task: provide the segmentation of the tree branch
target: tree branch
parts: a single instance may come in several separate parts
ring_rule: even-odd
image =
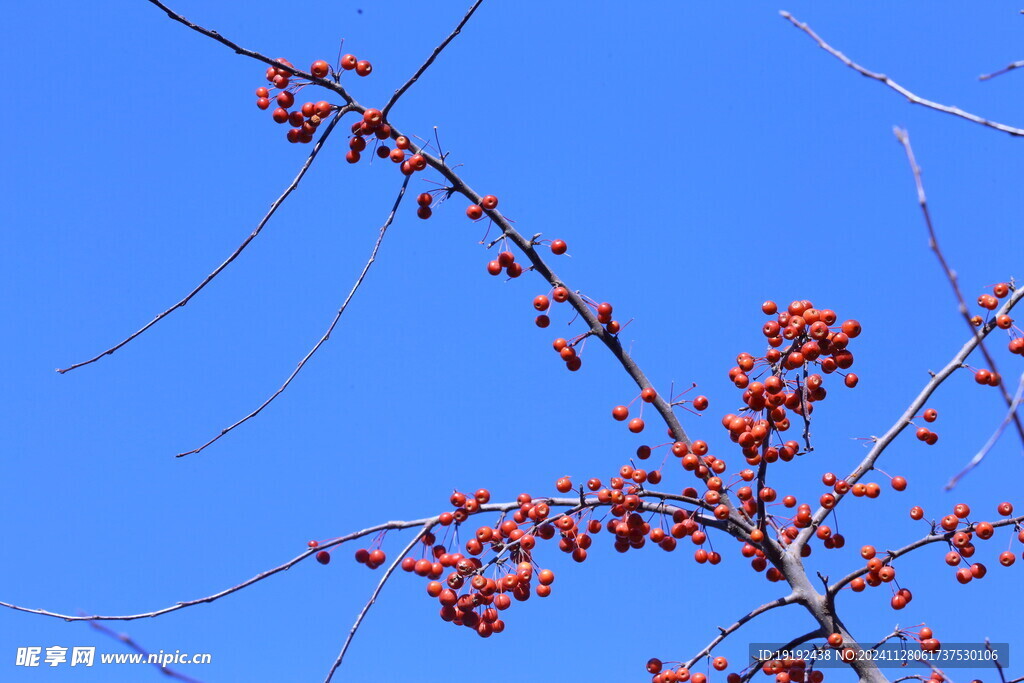
[[[148,660],[151,653],[141,646],[126,633],[118,633],[106,626],[98,622],[91,621],[87,624],[92,628],[110,637],[123,643],[129,648],[142,655]],[[166,676],[180,680],[186,683],[201,683],[201,681],[187,676],[157,662],[152,662],[159,672]]]
[[[798,602],[798,597],[795,592],[764,604],[744,615],[727,628],[720,628],[720,634],[682,666],[689,669],[698,661],[712,652],[714,648],[730,635],[757,616],[773,609]]]
[[[921,547],[943,541],[949,542],[955,534],[964,529],[955,529],[955,530],[938,534],[930,534],[897,550],[886,552],[885,564],[889,564],[893,560]],[[863,566],[842,578],[828,587],[827,592],[828,596],[834,596],[843,588],[855,579],[868,573],[869,569]],[[1024,521],[1024,514],[1016,517],[999,520],[991,523],[992,527],[997,528],[1018,524]]]
[[[390,521],[372,526],[323,543],[274,568],[263,572],[239,584],[214,594],[149,612],[126,615],[71,615],[40,609],[29,608],[1,601],[0,606],[16,611],[72,621],[127,621],[158,616],[200,604],[213,602],[286,570],[323,550],[381,531],[408,529],[414,527],[431,527],[439,523],[439,514],[429,517],[406,521]],[[653,491],[643,491],[637,494],[643,499],[637,511],[670,514],[682,508],[674,505],[667,505],[663,500],[672,499],[694,505],[705,505],[702,501],[677,495]],[[611,507],[613,503],[602,503],[594,495],[582,501],[578,498],[538,498],[553,507],[577,509]],[[742,539],[738,526],[731,520],[719,520],[713,516],[700,514],[696,517],[701,525],[721,530]],[[519,501],[483,504],[475,515],[492,512],[507,512],[521,508]],[[550,516],[547,521],[555,521],[565,513]],[[657,499],[653,503],[645,499]]]
[[[1024,136],[1024,129],[1014,127],[988,120],[953,106],[944,105],[919,97],[883,74],[873,72],[859,65],[821,39],[806,23],[799,22],[789,12],[781,11],[781,16],[808,35],[823,49],[838,59],[847,66],[864,76],[878,81],[907,98],[913,104],[918,104],[934,110],[962,118],[975,123],[1016,136]]]
[[[1024,427],[1014,408],[1014,402],[1007,389],[1001,375],[998,371],[994,359],[988,350],[976,327],[971,323],[971,316],[959,285],[957,275],[949,264],[940,248],[928,207],[920,168],[916,161],[907,131],[898,127],[894,127],[895,136],[903,146],[914,177],[919,205],[920,205],[929,236],[929,246],[935,254],[952,288],[958,304],[958,309],[968,328],[978,339],[978,345],[991,371],[999,376],[999,388],[1006,403],[1011,409],[1010,415],[1016,425],[1020,439],[1024,445]],[[952,487],[947,483],[947,490]],[[965,470],[960,476],[969,471]]]
[[[990,73],[981,75],[977,78],[982,81],[986,81],[1024,66],[1024,60],[1023,60],[1013,62],[1002,68]]]

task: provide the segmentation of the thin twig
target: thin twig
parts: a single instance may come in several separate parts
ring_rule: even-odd
[[[953,106],[944,105],[919,97],[883,74],[873,72],[852,61],[842,53],[825,42],[805,23],[799,22],[788,12],[782,10],[781,15],[812,38],[823,49],[838,59],[847,66],[866,77],[879,81],[908,99],[911,103],[920,105],[974,122],[987,127],[1007,133],[1013,136],[1024,136],[1024,129],[1014,127],[991,121]]]
[[[982,448],[968,463],[962,470],[951,478],[943,488],[948,491],[955,487],[959,480],[980,463],[999,439],[1006,428],[1015,417],[1024,397],[1024,375],[1022,373],[1016,393],[1005,417],[992,435]]]
[[[995,361],[971,320],[971,316],[964,297],[959,286],[958,277],[946,259],[939,245],[936,232],[931,218],[923,183],[921,170],[916,161],[907,131],[895,126],[894,133],[904,148],[915,182],[919,202],[929,236],[929,246],[935,254],[952,288],[957,301],[959,311],[969,329],[978,339],[978,345],[990,370],[999,377],[999,388],[1008,407],[1013,406],[1013,400],[1006,387],[996,366]],[[1014,410],[1011,415],[1023,445],[1024,443],[1024,426]]]
[[[715,647],[745,624],[761,614],[776,608],[796,603],[798,599],[796,592],[761,605],[744,615],[731,625],[725,628],[719,627],[720,633],[705,647],[682,666],[688,669],[701,659],[711,653]]]
[[[419,78],[431,65],[437,57],[454,38],[459,35],[462,29],[478,8],[482,4],[483,0],[476,0],[456,27],[447,38],[438,45],[427,59],[419,68],[392,96],[382,110],[382,115],[386,119],[389,111],[396,104],[398,100]]]
[[[312,348],[302,359],[294,370],[280,387],[257,408],[230,426],[224,429],[217,435],[202,445],[190,451],[179,453],[177,457],[198,453],[241,425],[259,414],[287,388],[310,359],[329,338],[356,292],[362,283],[370,268],[374,262],[387,230],[395,216],[403,198],[411,176],[406,176],[393,206],[386,220],[381,227],[369,258],[344,301],[326,331]]]
[[[779,654],[792,650],[798,646],[816,638],[825,637],[825,630],[819,626],[818,628],[794,638],[773,652],[774,656],[766,660],[759,661],[760,664],[771,659],[776,659]],[[743,682],[751,680],[756,674],[761,672],[761,665],[751,666],[751,667],[741,679]]]
[[[310,167],[328,137],[342,116],[349,111],[347,107],[342,107],[322,133],[296,176],[280,196],[271,204],[270,208],[250,235],[213,271],[197,286],[182,299],[158,315],[147,324],[114,346],[87,360],[56,371],[62,374],[93,363],[108,355],[112,354],[130,342],[176,310],[183,307],[239,256],[242,252],[258,235],[287,198],[296,188]]]
[[[430,529],[432,525],[428,523],[424,525],[416,535],[393,561],[384,573],[367,602],[357,616],[355,621],[350,629],[339,654],[330,669],[325,679],[325,683],[330,683],[334,674],[342,662],[343,658],[359,627],[389,578],[405,557]]]
[[[131,649],[140,654],[148,661],[151,654],[134,640],[127,633],[118,633],[100,623],[93,621],[87,622],[89,626],[123,643]],[[164,675],[189,683],[202,683],[197,679],[191,678],[157,662],[150,662]]]
[[[991,73],[981,75],[977,78],[982,81],[986,81],[1024,66],[1024,60],[1020,60],[1011,63],[1006,66]]]
[[[992,661],[997,670],[1002,683],[1007,683],[1005,673],[1002,665],[998,660],[998,658],[993,658]],[[989,653],[993,653],[994,651],[991,645],[989,638],[985,637],[985,643],[986,649]]]

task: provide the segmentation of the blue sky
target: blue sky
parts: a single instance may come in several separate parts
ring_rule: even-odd
[[[200,455],[174,459],[261,403],[319,337],[362,267],[402,180],[389,163],[346,165],[340,133],[252,247],[198,298],[112,357],[63,376],[52,371],[109,347],[186,293],[248,234],[306,157],[253,102],[265,68],[181,26],[146,2],[78,3],[9,6],[2,52],[9,73],[0,277],[5,293],[5,380],[0,421],[3,546],[0,600],[62,612],[140,613],[216,592],[299,554],[308,539],[337,536],[384,520],[417,518],[445,510],[450,491],[488,487],[496,500],[553,493],[558,476],[609,478],[642,441],[608,416],[637,391],[605,350],[591,346],[580,373],[567,373],[549,348],[568,320],[538,331],[530,301],[548,289],[534,276],[506,283],[486,275],[482,234],[456,198],[423,223],[406,202],[340,328],[292,386],[266,413]],[[1019,223],[1020,140],[922,108],[845,68],[777,15],[785,8],[866,67],[885,72],[920,95],[1023,126],[1020,73],[979,84],[975,77],[1021,57],[1022,17],[1007,3],[742,3],[560,4],[487,0],[464,31],[390,115],[403,130],[438,136],[467,183],[495,195],[523,233],[568,240],[571,255],[553,263],[565,281],[632,320],[622,339],[660,389],[697,383],[712,405],[703,417],[683,415],[687,429],[741,469],[717,422],[739,402],[726,374],[739,351],[759,351],[762,300],[805,298],[864,324],[855,348],[858,389],[834,388],[815,414],[816,451],[774,474],[779,490],[816,500],[822,471],[848,472],[864,454],[859,438],[884,432],[967,333],[927,243],[906,160],[890,129],[909,128],[941,241],[969,299],[1020,272],[1024,238]],[[537,674],[602,681],[643,680],[647,658],[687,659],[749,608],[783,594],[748,569],[731,542],[712,536],[725,561],[715,568],[651,548],[619,557],[602,534],[584,565],[572,566],[553,548],[545,556],[559,576],[553,597],[512,607],[504,634],[486,641],[440,622],[420,579],[396,575],[358,633],[340,680],[443,680],[470,675],[501,683]],[[311,561],[228,598],[154,619],[114,625],[151,650],[210,652],[213,665],[178,669],[203,681],[321,680],[379,575],[348,560],[352,545],[325,568]],[[1021,501],[1022,450],[1010,433],[953,495],[940,487],[985,441],[1005,410],[997,394],[961,372],[937,394],[936,447],[901,437],[879,464],[911,480],[908,492],[845,503],[839,517],[848,548],[811,556],[811,568],[839,577],[860,564],[857,547],[903,545],[928,531],[906,515],[915,503],[937,517],[962,500],[990,518],[1001,500]],[[346,80],[361,103],[383,103],[459,20],[469,3],[337,2],[308,7],[182,0],[171,7],[246,46],[305,65],[344,49],[374,62],[372,77]],[[994,559],[1010,542],[1005,531],[978,548],[990,576],[961,588],[935,546],[896,563],[915,600],[894,614],[885,587],[839,600],[852,633],[872,643],[899,625],[929,624],[943,642],[994,640],[1021,646],[1016,589],[1022,564],[1004,570]],[[32,670],[12,666],[19,646],[121,646],[84,625],[2,610],[0,617],[0,679],[9,680],[145,681],[160,674],[128,667]],[[796,607],[764,615],[720,650],[737,662],[748,644],[809,631],[810,619]],[[1004,375],[1017,377],[1021,361],[994,343]],[[673,468],[661,488],[677,490],[691,482]],[[384,549],[397,553],[409,537],[392,533]],[[409,188],[429,189],[424,173]]]

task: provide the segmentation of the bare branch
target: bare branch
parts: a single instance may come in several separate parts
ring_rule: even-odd
[[[240,255],[262,230],[285,200],[296,188],[308,170],[334,128],[343,115],[350,110],[346,107],[341,107],[317,141],[299,172],[281,195],[271,204],[270,208],[253,231],[235,250],[232,254],[181,300],[158,315],[147,324],[114,346],[87,360],[56,371],[62,374],[93,363],[108,355],[112,354],[130,342],[176,310],[183,307]]]
[[[720,628],[720,633],[704,648],[682,666],[689,669],[698,661],[712,652],[714,648],[730,635],[738,630],[745,624],[761,614],[776,608],[792,604],[798,602],[798,597],[795,592],[759,606],[741,617],[727,628]]]
[[[348,634],[339,654],[325,678],[325,683],[330,683],[334,674],[340,665],[347,650],[358,629],[369,610],[375,602],[388,579],[404,558],[432,527],[430,523],[424,525],[411,541],[407,545],[400,554],[396,556],[381,578],[370,597],[358,615]]]
[[[964,297],[960,289],[956,273],[949,264],[939,246],[936,232],[930,214],[923,184],[921,170],[916,161],[907,130],[896,127],[893,132],[904,148],[914,177],[918,199],[929,235],[929,245],[936,256],[952,288],[958,304],[958,309],[968,328],[978,339],[978,345],[990,370],[998,375],[1000,390],[1008,407],[1013,407],[1013,401],[997,369],[994,359],[988,350],[976,327],[971,323],[971,316]],[[1024,443],[1024,426],[1015,410],[1011,410],[1010,415],[1016,426],[1023,445]]]
[[[391,108],[396,104],[398,100],[418,79],[431,65],[437,57],[454,38],[459,35],[462,29],[478,8],[482,4],[483,0],[476,0],[456,27],[449,36],[436,47],[428,58],[420,67],[392,96],[382,110],[383,117],[386,118]]]
[[[1024,136],[1024,129],[1014,127],[991,121],[953,106],[944,105],[919,97],[883,74],[873,72],[852,61],[842,53],[825,42],[805,23],[799,22],[789,12],[783,11],[779,14],[808,35],[823,49],[838,59],[847,66],[866,77],[879,81],[905,97],[912,103],[965,119],[984,126],[1007,133],[1013,136]]]
[[[1024,67],[1024,60],[1020,60],[1011,63],[1006,66],[991,73],[980,75],[978,80],[984,81],[989,80],[998,76],[1004,74],[1021,67]]]
[[[175,457],[180,457],[200,452],[224,436],[260,413],[286,389],[310,359],[329,338],[356,292],[359,288],[375,260],[384,237],[396,214],[406,190],[411,176],[406,176],[393,206],[386,220],[381,227],[370,256],[352,288],[338,310],[334,318],[325,332],[311,350],[306,354],[286,380],[277,390],[258,407],[247,415],[223,430],[217,435],[202,445],[190,451],[180,453]]]
[[[998,660],[998,658],[993,658],[992,661],[997,670],[1002,683],[1007,683],[1005,673],[1002,665]],[[985,641],[986,650],[991,653],[993,652],[990,640],[986,636]]]
[[[123,643],[136,652],[141,654],[148,660],[150,653],[135,641],[127,633],[118,633],[100,623],[91,620],[87,625],[106,635]],[[156,662],[152,662],[159,672],[166,676],[180,680],[186,683],[201,683],[201,681],[187,676],[175,670]]]

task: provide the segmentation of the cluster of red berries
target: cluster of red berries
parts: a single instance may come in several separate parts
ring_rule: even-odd
[[[515,254],[510,251],[506,250],[499,253],[497,259],[490,261],[487,265],[487,272],[493,276],[500,275],[504,270],[509,278],[518,278],[524,271],[523,267],[515,261]]]
[[[683,666],[665,668],[665,663],[656,658],[651,658],[647,663],[646,668],[649,673],[653,674],[652,683],[684,683],[688,681],[692,683],[706,683],[707,677],[703,673],[691,672]],[[726,657],[715,657],[711,662],[712,667],[717,671],[723,671],[729,666]],[[733,673],[728,675],[727,680],[731,683],[738,683],[743,679],[737,674]],[[813,683],[820,683],[819,680]]]
[[[496,209],[498,202],[498,198],[493,195],[487,195],[482,197],[479,204],[472,204],[467,207],[466,211],[467,217],[474,221],[479,220],[483,217],[485,210],[490,211]]]
[[[929,445],[934,445],[938,440],[938,435],[926,427],[921,426],[917,429],[915,433],[917,439]],[[922,418],[925,422],[932,423],[936,421],[938,414],[935,409],[927,409],[922,413]]]
[[[262,110],[267,110],[271,105],[271,89],[279,90],[274,100],[278,106],[272,113],[273,120],[279,124],[289,123],[292,127],[287,133],[288,141],[294,143],[309,143],[321,121],[334,110],[335,106],[325,101],[313,102],[305,102],[298,110],[288,111],[295,103],[295,96],[308,82],[293,82],[293,74],[288,69],[271,66],[266,70],[266,78],[271,87],[262,86],[256,89],[257,107]],[[325,60],[317,60],[310,66],[310,73],[317,78],[326,77],[330,72],[330,65]],[[362,68],[361,76],[368,74],[370,69],[369,62],[357,62],[366,66]],[[294,65],[284,58],[275,61],[294,70]],[[343,68],[348,58],[355,59],[352,55],[346,55],[342,60]]]
[[[744,415],[728,414],[721,420],[733,442],[738,443],[750,464],[758,464],[762,458],[761,448],[768,440],[772,432],[786,432],[791,426],[788,411],[807,417],[814,409],[813,403],[824,400],[827,394],[822,375],[817,372],[807,375],[808,369],[815,368],[826,374],[851,368],[854,358],[848,347],[849,341],[860,334],[861,326],[856,320],[848,320],[836,327],[837,313],[828,309],[816,309],[809,300],[791,302],[786,310],[779,312],[776,303],[768,300],[762,306],[763,313],[777,318],[764,324],[762,331],[770,347],[762,357],[756,357],[748,353],[737,355],[737,364],[729,372],[729,378],[737,388],[743,389]],[[799,454],[772,447],[766,449],[763,458],[769,462]],[[858,383],[857,375],[850,373],[845,375],[845,385],[852,388]],[[760,365],[762,371],[760,375],[751,376]],[[784,350],[779,349],[788,341],[790,345]]]
[[[966,584],[975,579],[982,579],[988,570],[984,564],[969,562],[975,553],[974,539],[985,540],[991,539],[995,531],[992,524],[984,521],[972,523],[967,519],[970,514],[969,505],[959,502],[953,507],[952,512],[941,519],[939,526],[946,532],[954,532],[949,540],[949,550],[945,557],[945,563],[952,567],[957,567],[955,577],[959,583]],[[1009,567],[1015,563],[1016,557],[1012,551],[1007,550],[999,554],[998,560],[1002,566]],[[997,505],[997,511],[1000,515],[1009,516],[1013,514],[1013,505],[1007,501]],[[923,510],[916,508],[911,516],[917,519],[923,518]],[[1024,543],[1024,530],[1018,529],[1017,539]]]
[[[496,527],[481,526],[465,544],[466,556],[459,552],[453,553],[443,544],[433,546],[432,553],[435,560],[441,567],[455,569],[441,582],[436,578],[427,585],[427,594],[441,603],[440,616],[444,621],[474,629],[483,638],[504,630],[504,623],[499,617],[500,612],[510,608],[513,599],[526,602],[532,595],[549,597],[555,576],[551,569],[537,569],[531,552],[539,538],[548,540],[554,536],[556,526],[563,527],[565,517],[558,517],[553,524],[547,520],[552,511],[544,500],[535,501],[527,494],[521,494],[518,499],[520,506],[509,519],[501,521]],[[490,493],[481,488],[472,497],[456,491],[449,500],[456,510],[440,514],[439,523],[444,526],[467,519],[489,501]],[[488,548],[496,554],[492,563],[499,572],[494,579],[483,576],[484,564],[479,557]],[[402,565],[422,575],[422,560]],[[499,555],[508,551],[508,561],[498,561]]]
[[[1004,313],[995,317],[996,327],[1007,331],[1010,337],[1008,348],[1011,353],[1024,356],[1024,332],[1019,327],[1015,326],[1012,318]],[[988,312],[994,311],[999,305],[999,300],[1007,297],[1014,288],[1008,283],[1000,283],[992,286],[993,294],[983,294],[978,297],[977,304]],[[977,383],[998,386],[1000,382],[999,374],[985,370],[977,370],[975,376]],[[985,323],[985,319],[980,315],[976,315],[971,318],[971,323],[976,327],[980,327]]]
[[[821,670],[807,670],[807,662],[803,659],[775,659],[762,663],[761,672],[769,676],[775,676],[777,683],[801,683],[805,682],[812,683],[821,683],[825,677]]]
[[[410,154],[412,146],[408,138],[404,136],[394,137],[394,149],[381,142],[391,139],[393,132],[391,126],[384,121],[382,111],[371,108],[365,110],[361,120],[354,122],[351,127],[352,136],[349,140],[349,150],[346,154],[346,160],[350,163],[357,163],[361,158],[361,153],[367,148],[367,140],[372,138],[376,145],[375,154],[382,159],[386,158],[399,165],[402,174],[408,176],[416,172],[425,170],[428,166],[426,158],[422,154],[416,153]],[[420,218],[429,218],[431,214],[430,203],[422,204],[423,195],[430,197],[429,193],[422,193],[418,199],[420,207],[418,214]]]
[[[589,332],[578,335],[570,340],[563,338],[556,338],[553,342],[553,348],[565,363],[568,370],[575,372],[582,366],[582,360],[575,346],[582,344],[590,336]],[[607,332],[611,334],[617,334],[622,327],[618,321],[612,319],[613,305],[606,302],[598,303],[586,297],[582,297],[585,304],[593,308],[599,323],[603,324]],[[545,328],[550,324],[550,318],[545,312],[551,303],[547,295],[540,295],[534,298],[534,308],[542,313],[535,321],[538,327]],[[550,298],[559,304],[569,300],[569,291],[563,286],[559,286],[552,289]],[[551,244],[553,251],[558,248],[557,253],[564,253],[564,242],[557,240]],[[636,433],[643,430],[643,421],[631,423],[630,429]]]

